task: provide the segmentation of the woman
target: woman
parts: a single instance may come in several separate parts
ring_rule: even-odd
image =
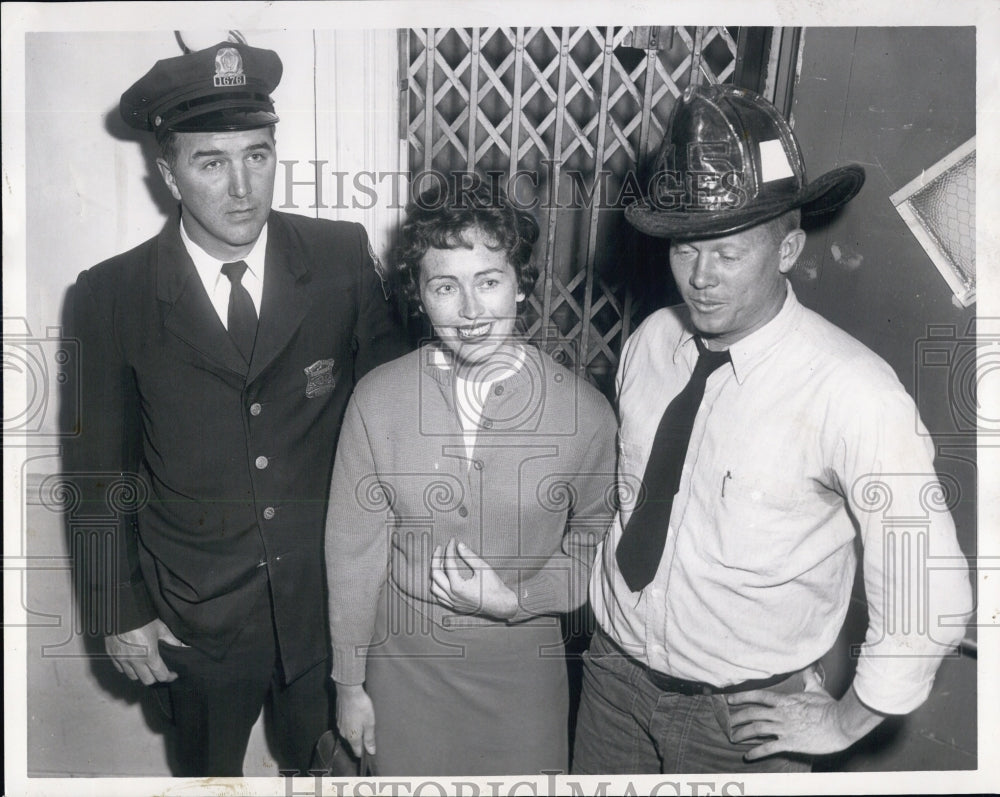
[[[502,195],[454,181],[423,195],[409,210],[397,255],[400,281],[412,305],[428,317],[436,338],[416,351],[373,371],[357,385],[345,418],[333,474],[327,522],[327,563],[339,731],[359,755],[363,744],[380,776],[530,774],[567,768],[568,691],[559,615],[584,603],[593,552],[612,517],[615,419],[602,394],[514,334],[518,308],[532,290],[538,271],[528,262],[539,230],[534,220]]]

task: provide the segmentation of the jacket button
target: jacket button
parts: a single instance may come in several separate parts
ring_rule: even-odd
[[[504,386],[502,385],[497,385],[494,390],[495,395],[502,395],[504,391]]]
[[[254,416],[258,416],[262,413],[262,408],[260,403],[254,402],[249,408],[250,414]]]
[[[481,471],[482,470],[484,466],[482,461],[477,459],[473,463],[474,468]]]
[[[493,424],[493,422],[489,419],[483,419],[481,423],[482,428],[488,429],[492,428]]]
[[[468,517],[468,509],[462,504],[458,509],[458,514],[463,518]]]
[[[270,520],[274,518],[276,513],[274,507],[268,506],[263,511],[263,516],[266,520]]]
[[[255,465],[257,469],[262,470],[267,468],[269,463],[267,456],[258,456],[255,461]]]

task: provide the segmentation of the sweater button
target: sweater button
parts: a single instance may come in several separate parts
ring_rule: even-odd
[[[468,509],[462,504],[458,509],[458,513],[460,517],[464,518],[468,516]]]
[[[256,458],[255,463],[256,469],[263,470],[267,468],[269,463],[267,456],[260,456]]]
[[[473,465],[475,469],[480,471],[483,469],[484,465],[482,461],[477,459],[478,460],[474,460]]]
[[[267,506],[263,511],[263,516],[266,520],[270,520],[274,518],[276,513],[275,507]]]
[[[503,394],[504,392],[504,386],[502,385],[497,385],[494,389],[494,393],[498,396]]]
[[[249,409],[251,416],[259,416],[262,411],[262,407],[260,403],[254,402]]]

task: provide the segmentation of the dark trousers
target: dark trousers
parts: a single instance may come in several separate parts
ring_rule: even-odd
[[[330,694],[328,662],[320,662],[290,683],[285,683],[278,653],[268,591],[266,589],[239,636],[222,660],[216,660],[192,647],[178,647],[161,643],[159,647],[164,661],[178,676],[168,687],[176,735],[173,774],[177,776],[241,776],[251,730],[266,703],[270,709],[271,733],[280,770],[295,769],[303,774],[307,772],[314,745],[321,734],[330,727]]]
[[[577,723],[572,773],[582,774],[807,772],[812,768],[808,757],[778,754],[751,762],[744,761],[743,755],[760,742],[732,742],[731,737],[733,717],[724,694],[688,695],[663,691],[656,686],[642,668],[622,655],[604,633],[598,628],[584,657],[583,688]],[[802,691],[802,675],[798,673],[770,689],[780,692]]]

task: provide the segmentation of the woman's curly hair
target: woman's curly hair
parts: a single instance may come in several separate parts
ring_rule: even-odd
[[[532,215],[517,207],[499,186],[484,181],[478,174],[458,172],[446,177],[438,173],[436,183],[420,194],[407,208],[407,217],[401,228],[398,242],[393,253],[393,261],[397,274],[399,286],[413,313],[418,313],[420,305],[419,292],[420,263],[429,249],[473,248],[467,233],[478,229],[489,242],[489,249],[504,252],[516,275],[519,289],[526,296],[531,293],[538,277],[538,268],[530,262],[533,246],[539,236],[539,227]]]

